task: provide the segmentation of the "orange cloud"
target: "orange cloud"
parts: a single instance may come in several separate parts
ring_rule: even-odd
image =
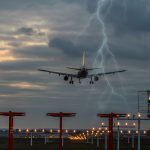
[[[34,84],[27,82],[19,82],[17,83],[13,83],[9,84],[9,86],[14,87],[20,88],[23,89],[45,89],[45,86]]]
[[[12,61],[16,61],[16,58],[12,55],[10,50],[0,50],[0,62],[7,62]]]

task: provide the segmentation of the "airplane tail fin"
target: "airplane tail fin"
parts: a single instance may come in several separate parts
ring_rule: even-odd
[[[83,52],[82,61],[82,66],[85,67],[85,51]]]

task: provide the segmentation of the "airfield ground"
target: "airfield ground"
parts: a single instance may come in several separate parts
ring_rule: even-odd
[[[14,140],[14,144],[13,149],[16,150],[58,150],[58,143],[55,142],[44,144],[43,140],[40,139],[35,141],[34,142],[32,148],[30,145],[30,140],[25,139],[21,139],[19,138]],[[104,144],[104,140],[99,141],[101,142],[100,147],[96,147],[96,143],[92,144],[88,144],[84,141],[69,141],[64,143],[64,145],[63,150],[105,150]],[[132,145],[131,140],[129,144],[128,145],[127,139],[122,139],[120,142],[120,150],[137,150],[137,140],[135,140],[135,147],[136,148],[132,149]],[[142,139],[141,142],[141,150],[150,150],[150,139]],[[0,141],[0,149],[3,150],[7,150],[7,139],[1,138]],[[117,150],[117,144],[115,140],[114,145],[114,150]]]

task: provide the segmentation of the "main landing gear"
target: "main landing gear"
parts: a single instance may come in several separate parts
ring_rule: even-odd
[[[70,84],[74,84],[74,81],[72,80],[72,76],[71,79],[69,82]]]
[[[74,81],[72,80],[69,81],[70,84],[74,84]]]
[[[94,82],[92,80],[88,83],[93,84],[94,84]]]
[[[95,84],[94,83],[92,79],[92,76],[91,79],[89,83],[91,84]]]

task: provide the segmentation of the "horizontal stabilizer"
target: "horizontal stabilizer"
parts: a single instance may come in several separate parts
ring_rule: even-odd
[[[82,69],[78,68],[70,67],[66,67],[66,68],[74,70],[78,70],[78,71]]]
[[[90,71],[91,70],[102,69],[100,68],[88,68],[90,69],[86,69]]]

